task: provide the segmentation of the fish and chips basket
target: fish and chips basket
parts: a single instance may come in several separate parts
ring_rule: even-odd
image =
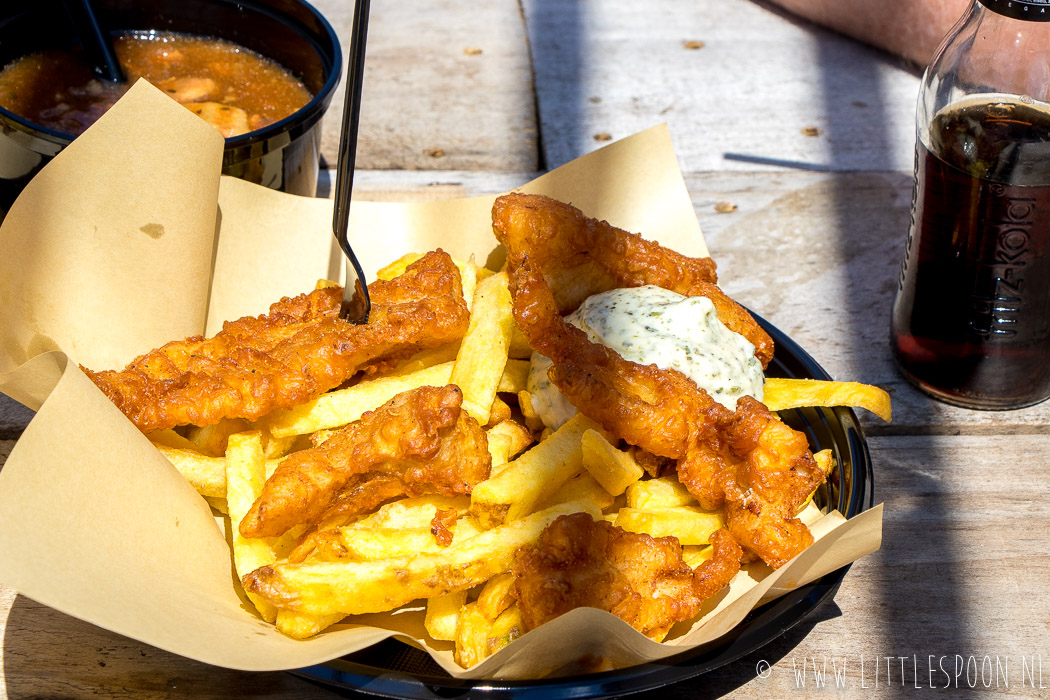
[[[455,679],[534,680],[581,669],[581,649],[592,669],[622,668],[670,659],[718,640],[764,603],[836,571],[881,546],[881,507],[842,517],[819,495],[802,515],[816,541],[775,571],[759,561],[747,564],[695,616],[649,638],[607,611],[580,607],[526,632],[516,616],[507,560],[559,515],[580,511],[642,533],[657,521],[693,528],[681,537],[686,561],[698,566],[710,556],[703,539],[721,526],[720,514],[702,512],[673,479],[649,478],[631,450],[581,414],[552,433],[537,424],[527,398],[528,350],[513,325],[503,252],[492,233],[493,196],[409,203],[353,202],[350,231],[369,280],[395,278],[426,252],[443,249],[457,265],[470,313],[470,326],[457,346],[432,349],[292,410],[200,428],[142,432],[98,389],[82,368],[120,368],[142,353],[176,339],[220,333],[223,321],[264,314],[274,301],[313,290],[322,278],[337,282],[344,265],[330,234],[331,201],[281,194],[219,174],[224,141],[211,128],[147,84],[140,84],[30,182],[0,228],[1,329],[0,390],[37,412],[0,472],[0,582],[41,603],[101,627],[185,657],[228,668],[268,672],[318,665],[396,638],[414,647]],[[460,385],[464,407],[488,433],[493,475],[462,496],[416,496],[385,505],[343,528],[345,537],[325,551],[357,552],[349,565],[336,556],[315,566],[341,570],[339,582],[299,589],[292,597],[322,602],[280,610],[240,581],[259,567],[292,573],[282,562],[295,543],[286,538],[244,538],[237,528],[284,454],[320,446],[331,431],[358,420],[408,388]],[[546,195],[686,255],[702,258],[707,251],[665,127],[656,127],[603,148],[521,186],[520,192]],[[825,458],[837,491],[844,487],[832,453]],[[378,610],[366,600],[396,599],[394,610]],[[669,513],[643,513],[647,497]],[[340,609],[324,611],[325,596],[341,598]]]

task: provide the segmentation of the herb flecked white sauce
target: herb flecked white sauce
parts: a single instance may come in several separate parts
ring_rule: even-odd
[[[589,340],[609,347],[626,359],[644,365],[654,364],[662,369],[674,369],[688,376],[723,406],[734,410],[738,398],[747,395],[762,401],[763,373],[753,345],[742,336],[728,329],[717,317],[713,303],[706,296],[688,297],[655,286],[611,290],[590,297],[565,319],[585,331]],[[546,373],[552,362],[543,355],[533,353],[527,387],[531,395],[533,407],[545,425],[555,430],[578,412],[550,381]]]

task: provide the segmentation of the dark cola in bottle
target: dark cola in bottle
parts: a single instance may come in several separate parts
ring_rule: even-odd
[[[892,347],[899,366],[908,379],[935,398],[969,408],[1004,409],[1031,405],[1050,397],[1050,106],[1050,0],[977,0],[941,46],[923,78],[918,107],[915,182],[911,224],[892,319]]]

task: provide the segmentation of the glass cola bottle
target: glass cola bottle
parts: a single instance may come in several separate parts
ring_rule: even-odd
[[[938,399],[967,408],[1006,409],[1031,405],[1050,397],[1050,103],[1050,0],[976,0],[940,45],[922,79],[917,109],[917,129],[912,216],[892,314],[891,345],[899,367],[911,382]]]

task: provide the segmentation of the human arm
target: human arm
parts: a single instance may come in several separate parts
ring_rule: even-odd
[[[926,65],[944,36],[974,0],[770,0],[775,4],[800,16],[882,49],[901,56],[920,65]]]

